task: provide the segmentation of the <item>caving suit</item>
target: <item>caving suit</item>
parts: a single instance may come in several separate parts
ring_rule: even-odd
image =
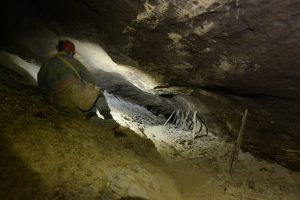
[[[95,85],[95,80],[91,73],[87,69],[86,67],[71,55],[66,53],[60,52],[51,58],[47,63],[43,65],[38,73],[38,87],[40,92],[49,97],[50,101],[59,105],[63,107],[76,108],[85,111],[92,109],[93,105],[97,105],[100,109],[99,111],[103,110],[110,115],[109,118],[111,117],[109,108],[105,99],[101,91]],[[96,103],[97,98],[99,102]]]

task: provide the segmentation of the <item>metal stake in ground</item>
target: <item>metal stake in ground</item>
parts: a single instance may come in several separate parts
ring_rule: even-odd
[[[187,120],[189,116],[190,110],[189,110],[186,115],[185,118],[182,123],[181,129],[183,130],[186,126]]]
[[[165,123],[164,126],[169,122],[175,112],[175,110],[174,110]]]
[[[180,112],[178,109],[177,111],[174,118],[173,123],[174,124],[176,125],[177,120],[179,116]]]
[[[196,132],[197,126],[197,121],[196,117],[197,115],[197,111],[195,111],[193,117],[193,126],[194,124],[193,129],[193,139],[195,139]]]
[[[244,130],[245,126],[248,113],[248,109],[245,109],[244,115],[243,116],[241,125],[235,142],[233,148],[231,157],[231,161],[230,166],[229,173],[232,174],[233,170],[234,163],[237,158],[239,153],[242,140]]]

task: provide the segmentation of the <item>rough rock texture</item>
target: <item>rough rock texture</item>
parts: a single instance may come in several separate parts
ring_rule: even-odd
[[[218,121],[212,121],[207,117],[208,124],[216,124],[219,132],[228,130],[234,135],[238,126],[240,114],[245,107],[249,107],[251,116],[247,128],[246,148],[266,154],[283,164],[289,163],[290,167],[299,169],[300,145],[298,120],[299,116],[299,73],[298,66],[300,61],[297,56],[300,52],[299,39],[298,35],[300,31],[299,14],[300,3],[296,0],[265,0],[261,1],[251,0],[141,0],[98,1],[92,0],[86,0],[42,1],[33,0],[24,2],[10,1],[5,5],[1,6],[1,27],[3,36],[0,44],[1,48],[18,54],[25,58],[43,61],[58,37],[67,36],[82,40],[88,40],[102,45],[116,61],[125,64],[131,64],[153,74],[161,74],[169,86],[183,86],[212,91],[218,97],[204,96],[194,92],[194,96],[201,102],[210,102],[205,106]],[[31,43],[37,45],[33,49]],[[232,101],[232,96],[238,100]],[[286,154],[284,149],[288,150]]]
[[[122,115],[118,119],[133,126],[145,127],[139,130],[147,134],[148,138],[154,139],[154,144],[147,138],[141,137],[126,128],[119,129],[123,134],[112,130],[108,131],[87,122],[80,112],[63,109],[49,104],[37,92],[36,88],[31,85],[31,81],[0,64],[0,130],[0,199],[15,199],[88,200],[92,199],[103,200],[144,200],[148,199],[161,200],[177,199],[192,200],[206,199],[223,200],[238,200],[242,199],[269,200],[280,199],[299,200],[300,194],[300,174],[270,162],[256,159],[248,153],[241,152],[232,177],[228,175],[228,166],[232,144],[212,134],[207,137],[192,140],[190,132],[183,132],[171,125],[163,126],[156,122],[161,120],[146,109],[115,98],[115,105],[111,107],[114,114]],[[170,155],[172,162],[165,163],[157,151],[164,155]]]
[[[22,38],[25,34],[33,33],[46,27],[58,36],[65,35],[102,43],[115,58],[121,53],[139,62],[138,66],[143,67],[147,70],[154,70],[163,73],[172,85],[182,85],[227,90],[235,93],[269,95],[284,98],[295,98],[299,96],[299,85],[297,67],[300,61],[297,56],[300,52],[297,36],[300,30],[298,20],[300,3],[294,0],[282,1],[252,1],[202,0],[188,1],[182,0],[168,1],[164,0],[143,2],[138,0],[128,1],[98,1],[86,0],[70,1],[66,0],[61,2],[51,1],[41,2],[32,0],[31,2],[12,4],[9,8],[14,6],[14,12],[1,11],[2,30],[7,39],[1,41],[3,47],[14,47],[11,39]],[[4,5],[2,8],[7,9]],[[19,16],[23,16],[20,20]]]
[[[87,121],[82,112],[64,109],[51,105],[38,93],[36,88],[28,85],[28,81],[5,66],[0,65],[0,91],[0,179],[0,199],[20,199],[83,200],[99,199],[104,200],[131,199],[171,199],[182,200],[181,196],[171,175],[165,171],[166,167],[164,162],[149,139],[139,137],[132,131],[124,127],[117,130],[106,130]],[[118,136],[119,132],[123,132],[123,137]]]
[[[157,3],[152,7],[150,1],[145,3],[146,11],[138,15],[137,20],[132,22],[127,28],[127,34],[131,41],[129,51],[129,55],[139,61],[142,66],[151,66],[165,74],[170,80],[171,84],[189,86],[202,87],[225,90],[236,93],[255,95],[269,95],[279,97],[294,98],[299,97],[299,75],[297,70],[299,63],[297,56],[300,52],[298,37],[300,31],[299,16],[299,9],[300,5],[298,1],[255,1],[251,0],[235,1],[206,0],[192,1],[176,0],[178,1],[151,1]]]

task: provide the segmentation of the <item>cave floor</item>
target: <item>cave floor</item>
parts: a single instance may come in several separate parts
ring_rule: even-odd
[[[247,152],[241,151],[235,166],[231,177],[228,172],[232,149],[232,142],[219,137],[210,132],[206,137],[206,129],[195,135],[197,136],[194,140],[192,131],[183,129],[170,123],[164,126],[165,119],[158,118],[144,108],[117,98],[112,95],[105,94],[108,100],[114,117],[118,122],[124,126],[129,127],[136,133],[151,140],[160,154],[168,164],[168,170],[172,175],[184,199],[206,199],[219,200],[223,199],[227,200],[246,199],[253,200],[296,199],[300,199],[300,173],[294,172],[273,162],[257,158]]]
[[[207,137],[198,138],[194,141],[186,139],[187,133],[182,133],[171,125],[165,126],[160,125],[148,118],[152,122],[143,126],[143,121],[119,110],[113,107],[113,114],[122,125],[129,126],[133,131],[123,126],[117,131],[125,133],[127,137],[120,137],[116,131],[106,130],[87,121],[81,113],[54,107],[39,95],[34,87],[25,85],[21,80],[12,79],[14,75],[2,68],[0,73],[4,74],[0,81],[0,179],[0,199],[137,199],[190,199],[235,200],[239,199],[264,200],[286,199],[291,200],[300,198],[300,179],[298,174],[273,163],[257,159],[246,153],[242,153],[236,166],[233,176],[228,176],[227,167],[230,148],[230,144],[217,138],[211,134]],[[179,139],[184,141],[181,145],[177,144]],[[172,138],[172,133],[178,135]]]

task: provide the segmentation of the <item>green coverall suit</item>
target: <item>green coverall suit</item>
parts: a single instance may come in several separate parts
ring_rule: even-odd
[[[85,111],[92,109],[94,104],[99,111],[104,111],[105,115],[103,116],[106,118],[112,118],[110,114],[110,110],[104,97],[99,88],[95,87],[95,80],[91,73],[86,69],[86,67],[71,55],[63,52],[59,52],[58,54],[54,56],[44,65],[43,65],[38,73],[38,87],[40,92],[46,96],[48,96],[51,102],[59,105],[63,107],[76,108]]]

